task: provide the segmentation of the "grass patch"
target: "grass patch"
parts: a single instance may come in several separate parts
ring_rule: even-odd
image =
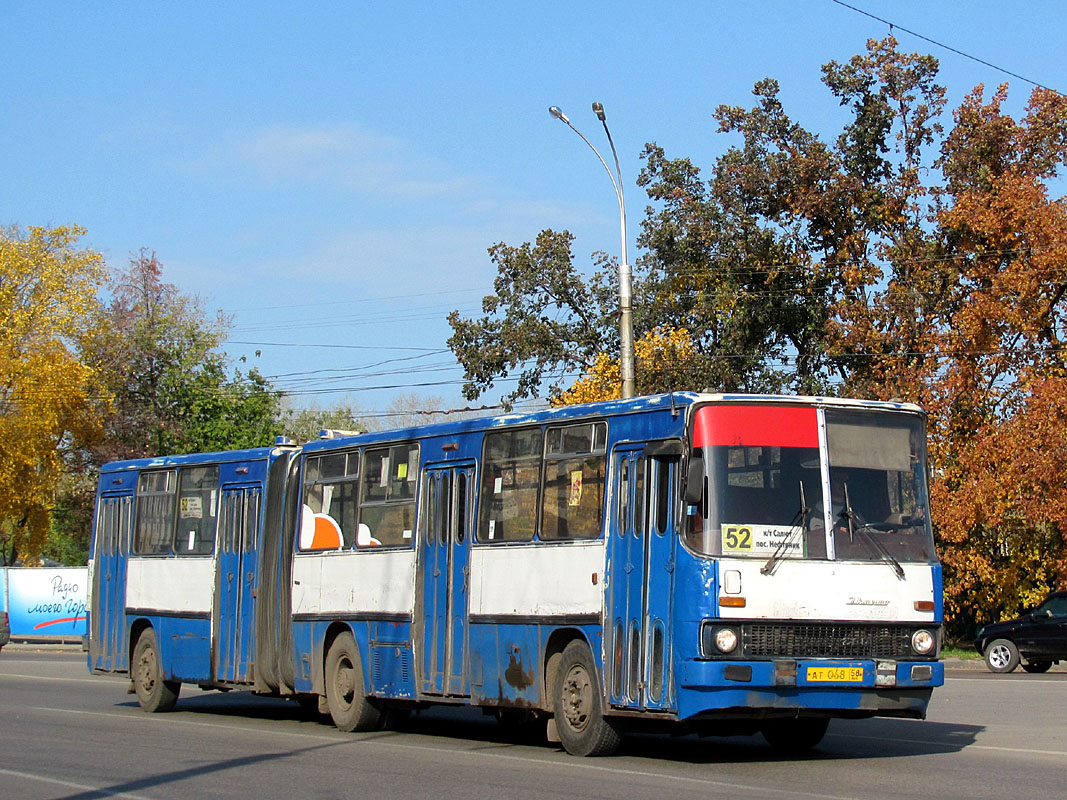
[[[981,659],[981,657],[970,643],[964,642],[949,642],[944,644],[941,650],[941,658],[976,659]]]

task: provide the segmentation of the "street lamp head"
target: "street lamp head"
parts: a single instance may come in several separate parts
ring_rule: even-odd
[[[549,111],[550,115],[566,124],[570,124],[569,118],[563,113],[559,107],[555,106],[550,106]]]
[[[592,105],[592,109],[596,115],[600,122],[606,122],[606,117],[603,105],[599,102],[594,102]]]

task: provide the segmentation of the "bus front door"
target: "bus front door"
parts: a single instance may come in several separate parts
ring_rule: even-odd
[[[259,485],[224,487],[217,552],[215,610],[213,622],[214,640],[214,673],[216,681],[227,683],[251,682],[253,666],[256,596],[255,577],[257,573],[259,523],[262,489]]]
[[[128,668],[128,647],[126,641],[126,564],[128,555],[132,517],[132,494],[117,496],[102,496],[99,502],[94,554],[92,597],[93,607],[90,611],[90,655],[93,670],[124,671]]]
[[[468,617],[469,562],[474,471],[474,464],[425,468],[423,478],[425,501],[419,556],[419,582],[421,618],[415,623],[419,630],[419,690],[426,695],[469,696],[469,684],[467,648],[469,638]]]
[[[609,550],[611,629],[606,638],[608,644],[610,697],[612,705],[625,708],[666,709],[672,707],[670,620],[674,565],[674,490],[677,466],[676,459],[648,454],[640,448],[618,450],[615,454],[615,500]]]

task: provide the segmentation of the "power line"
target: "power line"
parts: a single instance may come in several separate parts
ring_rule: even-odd
[[[406,300],[416,297],[426,297],[456,294],[466,294],[480,290],[474,288],[468,289],[458,289],[419,293],[365,298],[354,298],[332,301],[320,301],[298,304],[290,304],[232,309],[230,313],[238,313],[247,311],[276,310],[303,308],[315,308],[325,306],[353,304],[360,304],[393,300]]]
[[[955,48],[873,14],[867,11],[840,0],[830,0],[841,6],[880,22],[889,26],[891,34],[894,29],[898,29],[929,43],[954,53],[1037,87],[1051,91],[1063,96],[1062,92],[1030,79],[992,63]]]
[[[448,349],[423,347],[409,347],[393,345],[389,346],[356,345],[327,343],[287,343],[231,340],[226,340],[225,344],[232,344],[252,346],[320,348],[366,350],[420,351],[429,354],[436,354],[448,352]]]

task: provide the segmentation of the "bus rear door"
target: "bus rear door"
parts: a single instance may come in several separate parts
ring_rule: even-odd
[[[126,565],[129,549],[133,501],[132,494],[100,496],[98,503],[94,557],[90,641],[90,657],[93,670],[109,671],[124,671],[128,669],[128,649],[126,639]]]

